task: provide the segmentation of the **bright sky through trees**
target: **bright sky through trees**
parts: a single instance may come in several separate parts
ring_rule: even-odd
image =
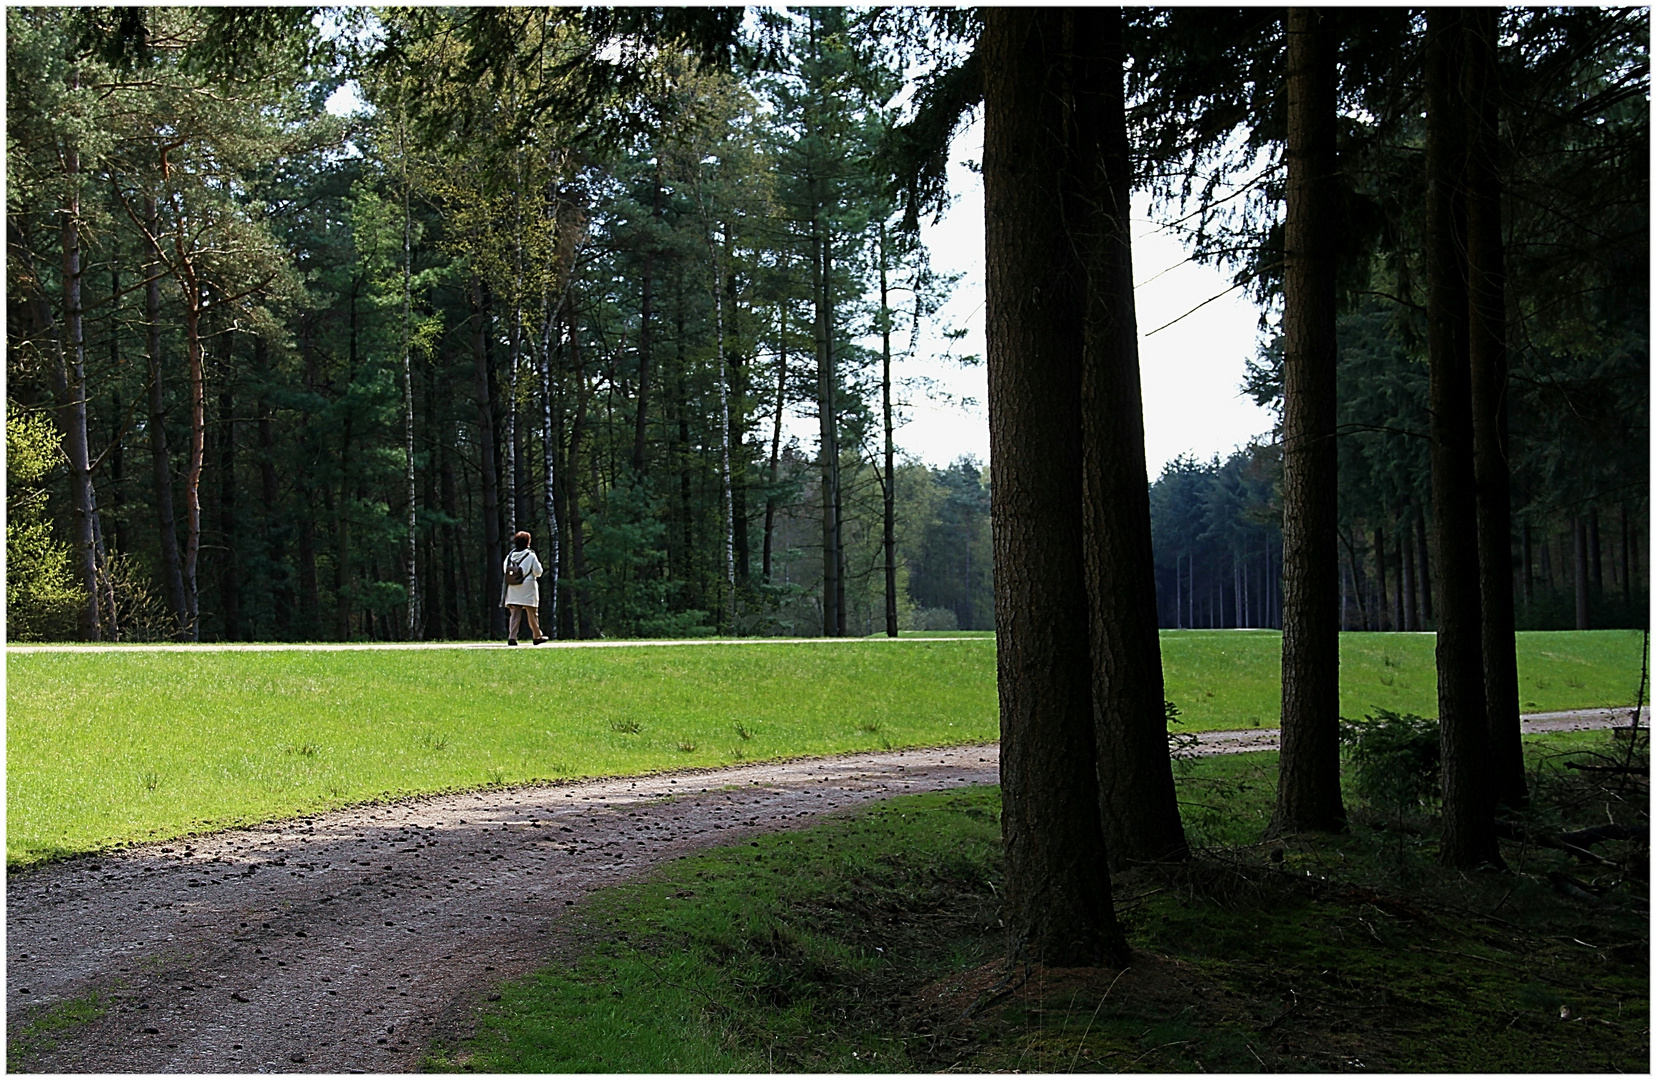
[[[1269,431],[1272,418],[1239,390],[1245,363],[1256,351],[1258,310],[1238,291],[1224,293],[1230,282],[1221,270],[1190,262],[1184,244],[1152,222],[1146,199],[1135,203],[1134,253],[1145,408],[1147,461],[1151,480],[1172,459],[1186,452],[1201,460],[1226,453]],[[941,224],[922,223],[922,234],[938,271],[964,273],[949,303],[922,331],[917,357],[902,361],[899,376],[907,381],[907,423],[898,430],[897,444],[912,456],[938,467],[967,455],[987,464],[989,452],[983,360],[983,210],[981,177],[963,163],[981,159],[983,130],[978,120],[957,138],[950,168],[950,187],[956,201]],[[329,111],[341,116],[364,106],[353,83],[346,83],[328,101]],[[792,414],[784,429],[806,446],[815,439],[815,418]],[[1222,292],[1220,297],[1160,332],[1144,336]],[[956,343],[943,339],[943,328],[965,328],[968,335]],[[894,338],[894,347],[907,347],[907,325]],[[977,357],[977,364],[961,365],[960,357]]]
[[[1229,288],[1227,273],[1189,261],[1183,242],[1152,224],[1147,198],[1135,199],[1134,258],[1146,430],[1147,466],[1152,480],[1171,459],[1188,452],[1201,460],[1226,453],[1269,431],[1272,417],[1240,392],[1245,364],[1256,352],[1258,309],[1238,291],[1228,293],[1159,333],[1144,336]],[[923,225],[922,234],[937,268],[966,272],[934,326],[966,327],[969,335],[954,347],[954,354],[983,357],[983,210],[981,177],[961,163],[982,159],[982,126],[979,120],[957,138],[952,158],[949,184],[955,201],[941,226]],[[964,454],[989,459],[983,366],[965,368],[942,356],[945,344],[934,331],[918,360],[905,364],[905,375],[933,378],[953,399],[928,403],[915,394],[910,423],[899,432],[899,445],[931,464],[944,464]]]

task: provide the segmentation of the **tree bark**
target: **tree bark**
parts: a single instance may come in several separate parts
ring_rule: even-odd
[[[779,306],[777,389],[768,472],[768,483],[762,553],[762,582],[768,585],[771,581],[774,519],[778,501],[776,491],[778,480],[783,417],[786,404],[787,354],[787,302],[785,298]],[[784,263],[784,274],[788,266]]]
[[[182,574],[185,588],[187,633],[189,640],[200,641],[200,621],[198,571],[201,524],[200,484],[205,457],[205,395],[201,332],[202,290],[193,262],[185,250],[186,220],[178,214],[178,234],[175,243],[176,265],[184,297],[186,350],[188,366],[191,437],[184,489],[186,531],[182,563]]]
[[[730,525],[734,579],[738,586],[746,586],[750,579],[751,550],[748,524],[747,501],[748,457],[746,450],[748,376],[739,344],[742,340],[733,233],[728,219],[724,224],[724,269],[725,375],[728,380],[727,436],[732,455],[730,485],[731,517]]]
[[[149,395],[149,429],[163,582],[177,626],[174,637],[188,625],[187,606],[174,515],[172,477],[165,425],[165,399],[161,358],[160,291],[161,254],[159,246],[159,218],[156,198],[150,193],[144,201],[148,251],[146,270],[145,310]]]
[[[1426,517],[1424,509],[1416,506],[1414,523],[1415,533],[1415,544],[1419,565],[1416,577],[1422,614],[1421,630],[1426,630],[1430,624],[1435,624],[1433,597],[1431,556],[1425,521]]]
[[[888,274],[887,227],[882,219],[878,230],[880,285],[880,321],[882,340],[882,358],[881,379],[884,452],[882,535],[884,570],[885,630],[888,637],[898,637],[897,583],[895,545],[895,505],[894,438],[891,371],[891,346]]]
[[[1288,61],[1287,90],[1288,128],[1285,250],[1283,491],[1282,728],[1277,801],[1267,835],[1343,830],[1346,818],[1339,783],[1339,632],[1342,618],[1338,561],[1337,512],[1335,280],[1337,257],[1332,203],[1335,196],[1337,51],[1326,10],[1293,8],[1287,16]]]
[[[1376,525],[1373,529],[1376,566],[1376,592],[1375,599],[1376,629],[1383,632],[1394,628],[1389,621],[1387,608],[1388,592],[1388,581],[1383,527]]]
[[[223,552],[220,576],[220,593],[222,632],[223,640],[234,641],[243,639],[240,621],[241,592],[240,585],[244,573],[239,556],[239,525],[236,514],[235,443],[234,399],[232,388],[227,384],[221,390],[219,397],[219,427],[218,432],[220,471],[219,517]],[[230,337],[226,335],[225,354],[228,358]]]
[[[635,478],[640,481],[645,473],[647,417],[651,372],[652,346],[653,285],[655,254],[655,245],[653,235],[647,244],[644,256],[640,328],[638,352],[639,361],[637,402],[632,463]],[[652,224],[659,223],[662,215],[661,171],[659,161],[652,175]]]
[[[736,620],[737,612],[734,527],[735,507],[732,480],[732,420],[730,404],[730,375],[725,356],[724,293],[722,286],[723,269],[709,223],[708,242],[714,273],[713,294],[716,332],[715,377],[719,389],[720,425],[720,470],[723,517],[723,545],[725,588],[725,603],[721,606],[727,633],[737,634]]]
[[[500,533],[500,514],[498,476],[487,346],[488,313],[481,279],[474,276],[469,284],[473,323],[472,342],[475,387],[478,415],[484,537],[483,592],[478,601],[489,611],[483,621],[489,637],[501,637],[505,632],[501,601],[503,594],[503,551]]]
[[[1104,843],[1112,864],[1184,858],[1188,853],[1171,774],[1159,643],[1130,238],[1131,173],[1124,99],[1123,15],[1118,8],[1087,8],[1071,14],[1071,69],[1066,73],[1073,98],[1074,166],[1064,172],[1065,220],[1084,260],[1085,288],[1081,383],[1083,555],[1089,616],[1091,698]]]
[[[412,379],[411,272],[412,254],[410,186],[407,170],[406,147],[400,147],[404,171],[403,182],[403,253],[402,370],[404,397],[404,434],[405,486],[407,502],[404,556],[407,595],[405,628],[408,641],[424,637],[424,615],[418,566],[418,494],[415,453],[415,399]],[[399,142],[404,133],[399,124]]]
[[[1087,275],[1070,242],[1057,177],[1075,173],[1072,72],[1078,34],[1075,11],[988,8],[979,48],[984,58],[987,332],[996,618],[1006,879],[1005,911],[1012,954],[1050,965],[1124,964],[1128,949],[1113,912],[1096,772],[1086,573],[1083,558],[1081,393]]]
[[[837,543],[839,536],[837,479],[838,463],[834,360],[831,337],[832,312],[828,252],[829,242],[821,218],[820,195],[813,199],[812,237],[813,241],[813,288],[815,308],[815,338],[818,386],[819,438],[823,543],[823,597],[824,637],[841,636],[844,632],[838,598],[844,593],[839,573],[841,561]]]
[[[1469,125],[1466,208],[1469,321],[1468,348],[1471,378],[1483,669],[1488,723],[1494,756],[1494,793],[1497,800],[1518,807],[1529,800],[1522,756],[1513,587],[1511,503],[1506,411],[1508,368],[1506,349],[1506,305],[1499,166],[1496,49],[1499,12],[1494,8],[1467,8],[1465,19],[1467,121]]]
[[[1590,607],[1588,585],[1588,559],[1586,539],[1585,520],[1579,512],[1571,517],[1573,568],[1573,582],[1575,609],[1575,629],[1586,630],[1591,628]]]
[[[85,596],[79,612],[79,630],[82,641],[97,641],[101,638],[101,615],[97,508],[91,471],[87,421],[84,320],[82,293],[82,258],[79,234],[81,174],[78,145],[68,138],[61,149],[65,187],[60,229],[64,339],[51,375],[64,437],[64,451],[69,465],[75,558]],[[79,90],[79,69],[73,69],[69,78],[70,90]]]
[[[1430,368],[1432,489],[1436,561],[1439,578],[1437,656],[1443,799],[1441,861],[1455,868],[1502,863],[1493,826],[1494,790],[1488,767],[1491,751],[1484,683],[1468,326],[1464,177],[1466,150],[1465,109],[1457,79],[1464,61],[1461,11],[1430,8],[1426,43],[1427,143],[1426,247],[1428,278],[1428,345]]]
[[[563,471],[565,512],[563,516],[568,528],[567,543],[570,554],[570,596],[574,598],[575,633],[584,641],[597,637],[594,604],[584,552],[584,529],[578,482],[578,464],[586,427],[586,415],[590,392],[584,372],[584,364],[575,305],[572,297],[568,310],[568,329],[572,366],[577,388],[574,413],[568,443],[568,453]]]

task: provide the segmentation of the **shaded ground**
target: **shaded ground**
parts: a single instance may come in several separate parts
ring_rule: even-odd
[[[8,1040],[12,1070],[117,1072],[394,1071],[410,1069],[436,1033],[463,1030],[474,1006],[504,981],[578,949],[590,936],[579,900],[692,851],[802,824],[818,816],[892,795],[999,781],[996,746],[898,752],[410,800],[61,862],[7,879]],[[1206,733],[1198,754],[1266,747],[1239,743],[1268,733]],[[1609,727],[1603,714],[1543,720],[1571,727]]]

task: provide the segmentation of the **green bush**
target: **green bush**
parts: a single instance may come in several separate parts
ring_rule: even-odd
[[[1431,800],[1438,792],[1441,759],[1438,720],[1379,708],[1375,713],[1356,721],[1341,719],[1340,738],[1350,764],[1354,788],[1369,804],[1390,809],[1408,809]]]
[[[61,462],[57,435],[49,419],[42,414],[25,412],[14,403],[9,406],[6,424],[7,531],[6,618],[8,638],[15,641],[72,639],[76,634],[77,611],[81,596],[75,579],[69,547],[54,537],[46,509],[48,495],[42,484]]]

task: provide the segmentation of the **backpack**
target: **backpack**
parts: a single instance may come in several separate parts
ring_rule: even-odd
[[[519,553],[519,559],[515,562],[509,557],[506,562],[505,575],[505,581],[508,586],[514,586],[522,584],[525,579],[525,573],[522,565],[523,559],[527,552]]]

